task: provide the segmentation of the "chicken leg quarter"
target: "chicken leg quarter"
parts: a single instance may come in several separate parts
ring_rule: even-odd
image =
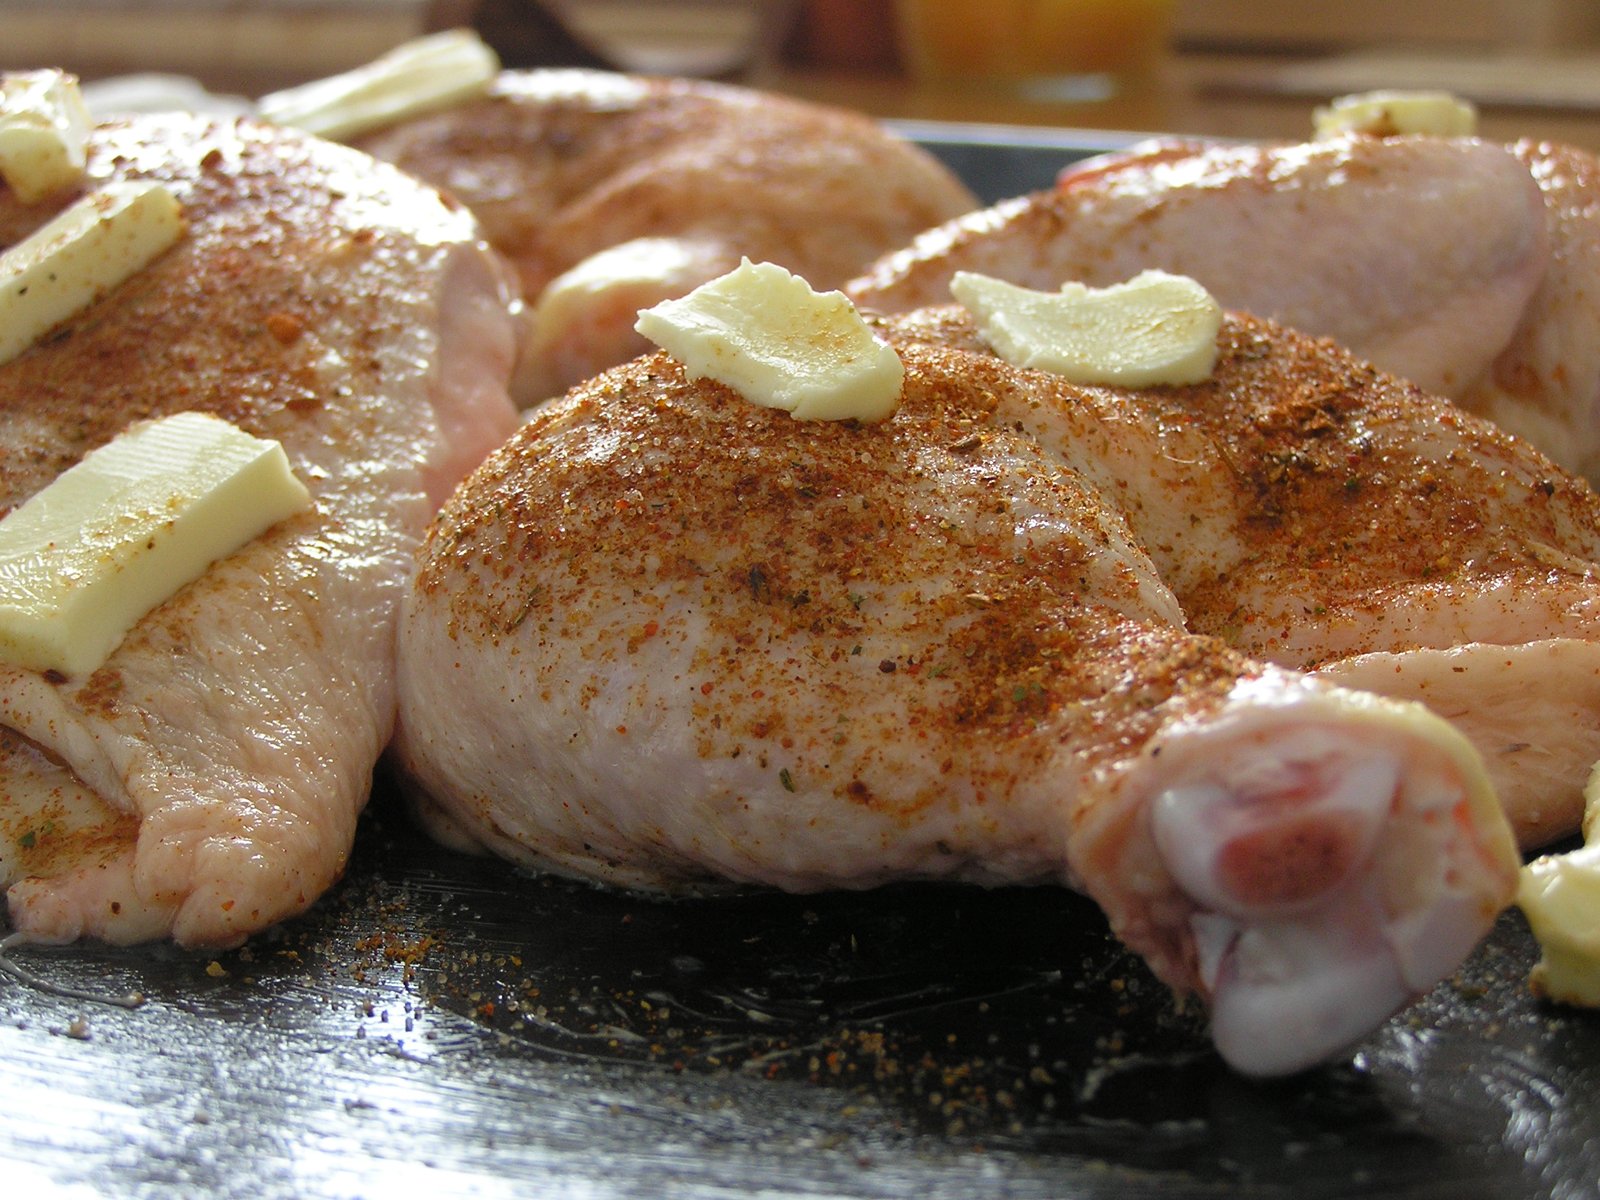
[[[531,866],[637,888],[684,892],[752,883],[802,891],[916,879],[1058,883],[1086,890],[1161,978],[1208,1001],[1218,1048],[1239,1069],[1267,1075],[1298,1069],[1352,1042],[1455,966],[1512,896],[1518,859],[1478,755],[1454,729],[1419,706],[1380,699],[1259,662],[1186,627],[1182,608],[1106,490],[1010,414],[1061,399],[1050,376],[995,367],[973,382],[981,356],[886,324],[908,370],[901,409],[883,424],[800,422],[685,375],[664,353],[620,367],[543,409],[460,489],[431,531],[402,623],[398,759],[436,831]]]
[[[160,180],[182,204],[187,232],[167,253],[0,369],[0,504],[18,505],[91,450],[141,419],[190,410],[212,413],[281,444],[314,503],[220,561],[145,615],[100,668],[79,678],[0,665],[0,877],[12,926],[32,938],[64,941],[87,935],[124,943],[171,937],[188,946],[229,946],[306,908],[342,873],[395,712],[394,634],[401,591],[434,506],[516,423],[506,389],[513,356],[512,290],[469,214],[424,186],[361,154],[287,129],[170,115],[105,124],[92,134],[86,189],[112,181]],[[17,241],[52,215],[51,205],[24,206],[0,187],[0,246]]]

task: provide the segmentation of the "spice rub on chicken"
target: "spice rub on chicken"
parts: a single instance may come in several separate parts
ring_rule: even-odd
[[[742,256],[781,264],[821,288],[835,287],[922,230],[978,206],[969,190],[930,154],[860,114],[722,84],[568,69],[502,71],[487,95],[356,138],[356,144],[451,193],[477,213],[495,247],[517,267],[532,320],[515,387],[524,404],[542,400],[648,348],[632,329],[636,310],[684,292],[737,266]]]
[[[1356,353],[1526,437],[1563,466],[1600,480],[1600,160],[1582,149],[1532,140],[1501,146],[1467,136],[1345,134],[1294,145],[1226,145],[1161,141],[1074,165],[1063,172],[1057,187],[956,218],[881,259],[847,288],[859,303],[892,312],[948,302],[948,280],[957,270],[978,271],[1034,287],[1111,282],[1152,267],[1198,278],[1223,304],[1335,339]]]
[[[176,115],[112,122],[91,132],[87,176],[79,190],[30,206],[0,187],[0,247],[16,243],[80,193],[118,181],[160,181],[182,205],[184,236],[163,255],[0,368],[0,503],[14,508],[94,449],[143,419],[189,410],[214,414],[256,436],[280,442],[312,503],[222,560],[146,614],[98,669],[80,677],[0,665],[0,868],[10,924],[27,937],[61,941],[88,935],[122,943],[170,937],[188,946],[227,946],[307,907],[341,874],[395,710],[394,630],[399,598],[424,529],[437,503],[516,423],[505,389],[513,355],[512,288],[469,213],[396,170],[348,148],[246,120],[218,122]]]
[[[1192,625],[1166,567],[1189,547],[1201,564],[1237,566],[1242,539],[1221,496],[1131,491],[1124,465],[1206,436],[1184,407],[1275,396],[1288,405],[1331,383],[1381,395],[1401,388],[1312,342],[1256,320],[1230,318],[1213,380],[1190,388],[1079,388],[996,359],[957,309],[880,322],[906,369],[899,409],[879,423],[797,421],[712,382],[690,382],[678,360],[657,353],[613,370],[542,409],[459,489],[430,533],[402,623],[398,759],[439,833],[531,866],[631,887],[679,891],[749,883],[804,891],[911,879],[1059,883],[1086,890],[1163,980],[1206,998],[1219,1050],[1242,1071],[1293,1071],[1350,1044],[1458,964],[1513,894],[1518,858],[1479,755],[1455,729],[1417,704],[1394,702],[1267,663]],[[1252,468],[1213,457],[1172,474],[1223,467],[1234,490]]]
[[[1467,732],[1483,754],[1519,841],[1532,848],[1578,829],[1591,767],[1600,757],[1600,497],[1520,438],[1361,361],[1333,344],[1246,321],[1224,327],[1225,354],[1213,379],[1191,388],[1067,389],[1059,401],[1000,411],[1025,425],[1113,499],[1183,609],[1189,629],[1221,638],[1244,654],[1389,695],[1423,701]],[[932,310],[900,319],[903,336],[993,357],[955,310]],[[974,377],[983,382],[1005,365],[996,361]]]

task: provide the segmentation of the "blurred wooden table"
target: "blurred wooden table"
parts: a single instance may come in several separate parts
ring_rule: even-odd
[[[1308,135],[1313,105],[1336,94],[1427,79],[1479,101],[1484,136],[1499,140],[1528,136],[1558,139],[1600,152],[1600,50],[1518,58],[1516,50],[1438,57],[1378,46],[1342,57],[1180,52],[1169,57],[1160,76],[1103,102],[1041,103],[996,90],[940,86],[908,79],[891,68],[824,69],[787,63],[760,71],[746,82],[811,100],[827,102],[888,118],[1147,133],[1159,132],[1233,138],[1298,139]],[[144,69],[194,75],[212,89],[253,95],[354,65],[425,29],[472,22],[512,61],[555,62],[576,46],[560,40],[526,0],[232,0],[0,0],[0,69],[61,65],[90,78]],[[892,63],[885,0],[807,0],[812,19],[787,48],[791,59],[812,63]]]
[[[1319,78],[1339,79],[1326,61],[1210,54],[1175,55],[1160,78],[1101,102],[1052,103],[1027,100],[999,90],[944,86],[910,80],[890,73],[824,71],[780,66],[753,79],[752,84],[810,100],[827,102],[885,118],[1189,134],[1227,138],[1302,139],[1310,133],[1312,109],[1320,98],[1311,89]],[[1480,131],[1497,141],[1526,137],[1550,138],[1600,151],[1600,65],[1595,64],[1595,96],[1575,104],[1480,103]],[[1346,77],[1359,85],[1374,73],[1357,63]],[[1321,98],[1362,88],[1334,88]],[[1299,81],[1297,70],[1318,71]]]

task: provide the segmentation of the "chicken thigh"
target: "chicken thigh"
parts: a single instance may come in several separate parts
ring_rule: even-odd
[[[453,194],[479,216],[493,244],[516,266],[530,310],[530,331],[517,376],[517,395],[531,405],[647,348],[632,326],[639,308],[682,294],[738,265],[741,256],[780,263],[821,287],[837,287],[876,258],[931,226],[977,206],[971,192],[931,156],[860,115],[726,85],[578,70],[504,71],[487,97],[369,134],[358,145]]]
[[[1094,895],[1117,933],[1174,987],[1206,998],[1219,1051],[1240,1070],[1267,1075],[1299,1069],[1350,1043],[1454,967],[1512,895],[1519,860],[1478,754],[1450,725],[1426,711],[1265,664],[1190,628],[1114,485],[1082,469],[1047,421],[1030,428],[1027,414],[1074,403],[1077,391],[967,348],[946,322],[883,324],[907,371],[900,409],[883,423],[797,421],[711,382],[694,382],[664,353],[621,366],[543,408],[452,497],[429,536],[400,630],[401,714],[394,750],[440,836],[533,866],[636,888],[682,891],[751,883],[803,890],[921,879],[1068,884]],[[1231,325],[1216,392],[1282,386],[1278,371],[1258,368],[1286,335],[1244,321]]]
[[[281,445],[314,503],[208,569],[142,618],[102,666],[82,678],[0,665],[0,872],[13,928],[36,940],[173,938],[188,946],[226,946],[306,908],[341,874],[395,708],[394,628],[400,595],[435,504],[516,424],[506,390],[513,354],[512,285],[468,214],[410,178],[355,151],[272,126],[167,115],[107,124],[92,133],[86,190],[123,180],[159,180],[178,198],[188,228],[177,245],[0,369],[0,503],[15,506],[135,421],[185,410],[208,411]],[[55,205],[24,206],[0,187],[0,246],[13,243],[52,216]]]
[[[1505,148],[1469,138],[1364,136],[1358,133],[1301,145],[1235,146],[1159,143],[1068,168],[1056,189],[976,212],[925,233],[908,248],[881,260],[848,288],[858,303],[890,312],[949,302],[948,282],[956,270],[976,271],[1049,289],[1069,280],[1106,285],[1153,266],[1197,277],[1224,304],[1337,340],[1365,359],[1488,416],[1531,440],[1566,468],[1600,478],[1600,163],[1582,150],[1529,142]]]

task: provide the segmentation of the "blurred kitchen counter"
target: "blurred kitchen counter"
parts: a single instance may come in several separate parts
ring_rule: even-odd
[[[1600,152],[1600,56],[1590,52],[1569,56],[1528,51],[1502,54],[1368,51],[1334,55],[1240,54],[1192,52],[1172,54],[1159,76],[1127,86],[1106,100],[1052,103],[999,89],[911,80],[896,72],[778,67],[759,73],[753,84],[804,99],[834,104],[890,119],[1171,133],[1246,139],[1302,139],[1310,133],[1312,108],[1334,96],[1381,87],[1440,87],[1471,98],[1479,105],[1481,134],[1497,141],[1525,137],[1559,140]]]
[[[1507,0],[1473,0],[1481,28],[1454,22],[1455,44],[1431,46],[1402,37],[1416,30],[1397,26],[1392,49],[1330,44],[1292,45],[1262,41],[1284,31],[1262,20],[1288,20],[1264,0],[1180,1],[1180,50],[1170,55],[1158,75],[1102,101],[1067,103],[1027,99],[1001,90],[941,85],[912,79],[897,68],[887,0],[802,0],[798,28],[776,64],[757,69],[745,83],[901,120],[1268,139],[1305,137],[1313,106],[1339,94],[1385,87],[1444,87],[1479,103],[1482,133],[1497,140],[1528,136],[1562,140],[1600,152],[1600,32],[1577,27],[1564,43],[1557,17],[1578,0],[1538,0],[1550,37],[1491,45],[1506,20],[1531,23],[1535,10],[1516,6],[1494,17]],[[473,22],[517,63],[517,54],[582,49],[556,40],[530,0],[0,0],[0,68],[60,65],[91,78],[141,69],[191,74],[213,89],[252,95],[355,65],[428,28]],[[1345,0],[1379,7],[1388,0]]]
[[[1600,150],[1600,4],[1593,0],[1423,0],[1397,5],[1391,0],[1334,0],[1322,5],[1285,5],[1279,0],[1174,0],[1172,46],[1158,73],[1097,102],[1049,103],[1002,90],[936,84],[906,77],[894,0],[798,0],[798,28],[781,67],[760,80],[766,86],[807,99],[831,102],[887,118],[1258,139],[1304,138],[1311,129],[1311,109],[1337,96],[1387,87],[1451,91],[1478,104],[1482,132],[1493,139],[1548,138]]]
[[[63,67],[87,79],[149,71],[191,76],[211,89],[251,94],[350,68],[421,32],[437,0],[47,0],[0,0],[0,69]]]

